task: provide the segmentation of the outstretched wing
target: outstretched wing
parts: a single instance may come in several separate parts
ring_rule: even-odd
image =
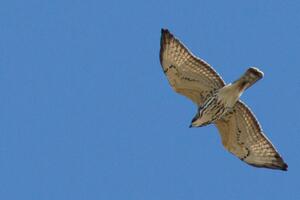
[[[217,73],[211,66],[204,61],[199,58],[195,57],[187,48],[166,29],[162,29],[161,41],[160,56],[160,61],[164,72],[168,78],[170,84],[175,91],[189,98],[198,105],[201,106],[206,98],[211,92],[224,86],[225,84],[221,77]]]
[[[225,148],[245,162],[256,167],[263,167],[267,168],[276,169],[287,170],[287,164],[283,160],[272,144],[263,133],[261,128],[253,113],[250,110],[242,101],[236,102],[236,104],[232,112],[228,114],[222,119],[217,121],[216,124],[222,138],[222,142]]]

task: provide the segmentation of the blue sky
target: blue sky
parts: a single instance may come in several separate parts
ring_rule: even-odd
[[[0,199],[75,199],[129,200],[192,199],[299,199],[300,138],[299,134],[300,64],[299,58],[300,38],[300,3],[296,1],[278,1],[272,0],[244,2],[238,1],[191,0],[187,1],[137,1],[56,0],[40,1],[36,0],[20,1],[11,0],[0,2],[0,92],[0,195]],[[161,27],[168,28],[188,46],[195,54],[208,62],[229,82],[235,80],[250,66],[257,66],[265,73],[265,77],[243,95],[242,99],[252,108],[262,125],[265,132],[289,165],[289,172],[254,168],[243,163],[223,149],[216,127],[212,126],[195,129],[187,128],[197,109],[192,102],[172,91],[163,73],[158,58]]]

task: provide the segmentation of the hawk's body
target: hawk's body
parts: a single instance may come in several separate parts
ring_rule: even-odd
[[[197,114],[193,120],[191,126],[197,127],[213,123],[222,118],[227,112],[232,110],[244,90],[249,87],[257,81],[263,77],[263,73],[258,70],[259,69],[253,68],[249,68],[245,74],[238,80],[231,84],[226,85],[223,87],[215,91],[211,97],[208,97],[200,108]]]
[[[257,81],[263,77],[263,73],[255,68],[249,68],[241,78],[231,84],[226,84],[213,68],[209,66],[206,62],[196,57],[177,39],[167,30],[162,29],[160,59],[164,72],[167,76],[170,84],[175,91],[186,96],[198,105],[198,111],[192,122],[191,126],[198,127],[213,123],[216,125],[220,132],[222,138],[222,142],[226,149],[244,161],[253,166],[270,168],[275,169],[287,170],[287,166],[273,146],[263,133],[261,127],[251,111],[239,98],[243,92]]]

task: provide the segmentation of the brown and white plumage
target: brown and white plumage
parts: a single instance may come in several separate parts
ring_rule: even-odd
[[[239,158],[249,164],[258,167],[263,167],[275,169],[287,170],[287,165],[271,143],[266,137],[254,115],[250,110],[239,98],[243,91],[247,89],[257,81],[262,78],[263,73],[255,68],[249,68],[241,78],[231,84],[224,85],[225,83],[215,70],[209,64],[193,55],[184,45],[167,30],[162,29],[160,56],[160,62],[172,88],[177,92],[189,98],[198,105],[199,109],[190,126],[202,126],[212,123],[216,125],[220,133],[224,147]]]
[[[211,68],[209,64],[199,58],[195,57],[186,47],[167,30],[162,30],[161,42],[160,59],[161,64],[164,72],[167,76],[170,84],[175,91],[189,98],[198,105],[202,105],[205,99],[213,90],[221,88],[226,84],[213,68]]]
[[[267,138],[264,134],[260,125],[254,115],[249,108],[242,101],[238,101],[235,106],[232,112],[226,116],[222,119],[217,121],[216,125],[220,133],[224,147],[229,151],[237,156],[237,157],[251,165],[258,167],[263,167],[275,169],[287,170],[287,166],[281,157],[272,144]]]

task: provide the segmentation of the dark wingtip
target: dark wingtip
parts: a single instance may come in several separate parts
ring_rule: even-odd
[[[168,39],[169,38],[173,38],[174,37],[171,32],[167,29],[162,28],[161,31],[161,39],[164,40]]]
[[[165,47],[169,41],[173,36],[168,29],[166,29],[162,28],[161,30],[161,34],[160,49],[160,61],[162,64],[162,59],[163,53],[165,49]]]
[[[276,170],[288,171],[288,166],[283,160],[279,154],[278,154],[276,155],[275,156],[276,160],[274,160],[271,162],[263,164],[251,163],[246,162],[246,163],[255,167],[262,168],[266,168]]]
[[[288,171],[288,165],[285,163],[283,163],[283,165],[281,169],[281,170],[286,171]]]
[[[288,169],[288,165],[287,165],[279,154],[275,155],[275,157],[277,161],[277,163],[276,168],[283,171],[287,171]]]
[[[166,32],[166,29],[163,29],[162,27],[161,32],[160,47],[160,52],[159,56],[160,62],[162,65],[163,56],[165,39],[164,40],[165,36],[164,36]]]
[[[170,32],[168,29],[162,28],[161,31],[162,36],[163,35],[167,33],[171,33]]]

